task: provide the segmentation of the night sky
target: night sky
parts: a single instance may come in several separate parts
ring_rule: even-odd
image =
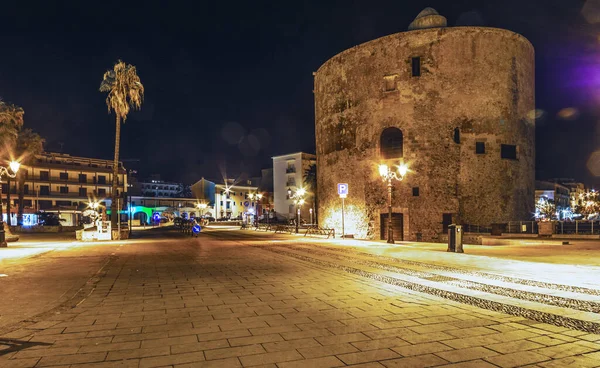
[[[122,129],[121,159],[140,159],[126,164],[138,168],[141,178],[157,173],[164,179],[193,183],[201,177],[217,178],[226,172],[229,177],[245,173],[258,176],[260,168],[271,167],[271,156],[298,151],[314,152],[314,108],[312,74],[326,60],[345,49],[375,38],[406,30],[408,25],[424,7],[431,6],[447,17],[449,25],[483,25],[510,29],[527,37],[536,49],[536,102],[540,117],[537,121],[537,178],[573,177],[590,185],[600,186],[600,182],[586,167],[586,161],[600,145],[600,41],[600,6],[582,9],[585,2],[575,0],[429,1],[350,1],[305,0],[301,1],[147,1],[137,3],[133,1],[63,1],[61,6],[49,1],[4,3],[0,21],[3,43],[0,65],[0,96],[5,100],[22,106],[25,110],[25,124],[47,139],[46,149],[76,155],[111,159],[114,146],[114,116],[107,113],[104,94],[97,92],[104,72],[119,58],[136,66],[147,94],[141,111],[132,114]]]

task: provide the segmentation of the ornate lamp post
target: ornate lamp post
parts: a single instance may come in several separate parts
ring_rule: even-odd
[[[0,167],[0,180],[3,174],[11,178],[15,178],[18,171],[20,167],[20,163],[12,160],[9,164],[10,169],[12,173],[5,167]],[[2,206],[2,188],[0,184],[0,247],[7,247],[7,243],[5,239],[4,221],[1,215],[3,211]],[[10,214],[7,214],[7,218],[10,222]]]
[[[306,193],[305,189],[303,188],[299,188],[294,194],[291,189],[288,189],[288,197],[293,200],[295,205],[296,211],[296,222],[295,233],[299,233],[299,229],[300,215],[301,207],[304,203],[305,202],[303,197]]]
[[[258,226],[258,201],[260,201],[261,200],[263,195],[260,193],[249,193],[249,199],[253,201],[254,203],[254,218],[255,226]]]
[[[394,243],[393,231],[392,224],[392,179],[402,181],[408,170],[408,168],[403,162],[401,165],[397,165],[395,171],[392,171],[388,165],[384,164],[379,165],[379,173],[382,178],[384,182],[387,182],[388,194],[388,228],[387,243]]]

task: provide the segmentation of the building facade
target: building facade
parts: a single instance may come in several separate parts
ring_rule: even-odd
[[[139,190],[143,196],[150,197],[168,197],[175,198],[180,196],[183,191],[184,184],[180,183],[168,182],[167,181],[157,180],[152,179],[152,180],[139,181],[135,183],[139,188]]]
[[[551,201],[556,206],[556,210],[559,215],[557,217],[562,220],[561,212],[569,208],[571,203],[571,192],[569,188],[556,182],[546,181],[539,181],[535,180],[535,202],[538,203],[541,198]]]
[[[274,208],[279,218],[294,219],[297,209],[293,198],[288,195],[288,191],[295,193],[301,188],[306,189],[306,194],[304,198],[306,202],[300,209],[301,213],[301,218],[308,223],[314,211],[314,193],[312,193],[306,188],[305,181],[310,166],[316,164],[316,156],[312,154],[297,152],[273,157],[273,172]]]
[[[198,217],[206,214],[205,210],[198,209],[197,200],[190,198],[182,198],[160,197],[131,196],[129,209],[132,217],[132,224],[135,226],[146,224],[150,224],[158,218],[166,217],[165,214],[170,213],[173,217],[192,218]]]
[[[235,219],[252,221],[256,210],[257,201],[249,198],[250,194],[254,194],[258,193],[258,186],[254,186],[248,182],[235,184],[232,180],[227,180],[227,184],[215,184],[215,193],[214,216],[217,219]]]
[[[377,171],[378,164],[399,165],[402,161],[411,169],[402,182],[394,182],[392,207],[395,239],[400,240],[436,240],[449,223],[484,225],[499,222],[530,219],[534,211],[535,128],[532,113],[534,109],[534,48],[526,38],[509,30],[481,27],[446,27],[446,19],[428,7],[409,26],[410,31],[389,35],[345,50],[324,63],[314,74],[319,221],[321,225],[341,231],[341,202],[336,192],[336,183],[349,183],[345,221],[346,233],[363,238],[383,238],[387,236],[381,225],[387,218],[387,190]]]
[[[64,221],[63,225],[78,225],[82,209],[86,208],[90,202],[100,202],[103,207],[110,208],[111,204],[112,191],[113,161],[92,158],[78,157],[60,153],[44,153],[36,156],[30,165],[22,165],[20,169],[24,172],[25,180],[23,189],[24,195],[24,225],[35,225],[33,214],[38,211],[57,212]],[[117,195],[121,196],[127,186],[127,175],[121,162],[119,166],[118,189]],[[11,212],[17,213],[17,185],[14,179],[11,183]],[[7,193],[8,188],[3,183],[3,193]],[[16,225],[14,218],[11,224]]]

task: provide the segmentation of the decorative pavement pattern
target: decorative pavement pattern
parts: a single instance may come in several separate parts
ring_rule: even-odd
[[[494,275],[390,259],[355,249],[282,241],[267,243],[242,232],[212,231],[195,238],[176,239],[172,241],[124,244],[94,279],[91,291],[73,308],[65,308],[34,318],[27,324],[0,336],[0,367],[250,367],[344,367],[600,367],[600,336],[598,329],[599,290],[592,288],[573,288],[568,285],[521,282]]]

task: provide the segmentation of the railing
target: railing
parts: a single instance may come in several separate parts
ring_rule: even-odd
[[[536,221],[511,221],[507,223],[506,227],[503,232],[504,233],[518,234],[516,233],[524,234],[538,234],[538,225]]]
[[[491,233],[491,227],[487,226],[477,225],[465,224],[461,226],[463,227],[463,232],[474,233],[487,233],[487,234]]]
[[[286,173],[294,173],[296,172],[296,168],[294,167],[289,167],[287,168],[286,169]]]
[[[296,184],[295,180],[289,180],[286,182],[286,186],[296,186]]]
[[[67,184],[95,185],[109,186],[112,185],[112,180],[111,182],[108,177],[102,184],[99,180],[92,178],[87,178],[84,182],[77,177],[71,177],[67,179],[62,179],[59,177],[54,177],[28,176],[25,180],[25,182],[46,182],[60,184],[62,183]],[[118,180],[118,184],[121,185],[121,180]]]
[[[559,221],[555,222],[555,233],[558,234],[591,235],[595,235],[600,234],[600,221],[577,220],[575,221]]]

